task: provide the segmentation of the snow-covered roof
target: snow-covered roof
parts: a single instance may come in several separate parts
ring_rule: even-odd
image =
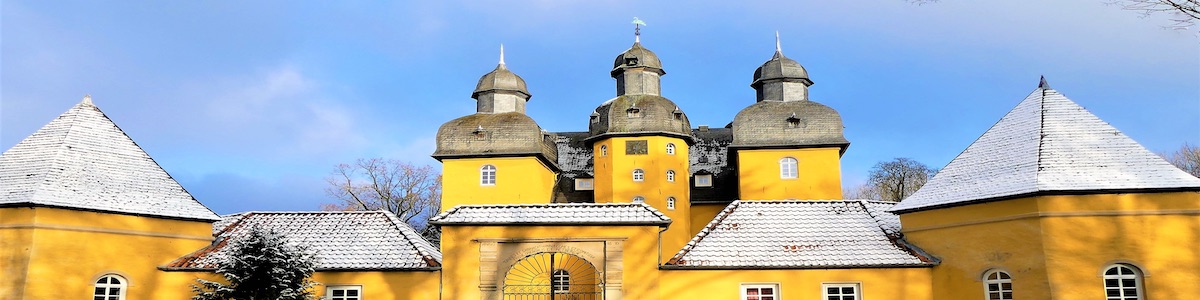
[[[427,270],[441,266],[442,255],[435,246],[426,241],[411,227],[389,212],[379,211],[355,212],[250,212],[228,215],[214,226],[217,237],[213,244],[170,263],[163,269],[170,270],[193,270],[213,269],[228,253],[228,241],[246,235],[254,225],[283,234],[290,242],[306,244],[316,251],[318,261],[317,270]]]
[[[891,211],[906,212],[967,204],[1043,192],[1081,192],[1200,188],[1200,180],[1177,168],[1085,109],[1051,88],[1044,83],[1039,87],[942,169],[918,191],[895,206]]]
[[[431,219],[430,223],[438,225],[586,225],[654,225],[665,226],[671,222],[670,218],[648,205],[637,203],[553,203],[549,204],[476,205],[463,205],[457,206]]]
[[[40,129],[0,155],[0,206],[14,206],[27,205],[61,207],[173,218],[214,221],[220,219],[217,215],[195,199],[115,124],[88,97]]]
[[[730,204],[667,263],[674,268],[844,268],[877,267],[930,266],[936,261],[905,241],[899,233],[900,223],[896,216],[885,211],[894,203],[862,200],[762,201],[739,200]]]

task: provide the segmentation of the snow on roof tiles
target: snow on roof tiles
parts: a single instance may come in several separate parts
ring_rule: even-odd
[[[732,203],[714,218],[707,226],[667,263],[678,268],[840,268],[863,267],[930,266],[934,261],[919,250],[905,242],[899,232],[899,220],[895,215],[884,211],[893,203],[860,200],[784,201],[750,201],[740,200]]]
[[[895,206],[892,211],[907,212],[972,203],[1039,192],[1063,191],[1143,190],[1189,188],[1200,188],[1200,180],[1175,167],[1055,90],[1044,85],[1034,91],[941,170],[921,189]]]
[[[175,218],[213,221],[220,219],[217,215],[196,200],[131,139],[91,102],[89,97],[0,155],[0,206],[23,205],[49,206]]]
[[[229,250],[225,248],[228,240],[243,236],[255,225],[283,234],[291,242],[308,244],[315,251],[318,259],[317,270],[419,270],[440,267],[442,256],[435,246],[426,241],[412,228],[390,212],[369,211],[365,212],[250,212],[228,215],[214,225],[217,237],[213,244],[168,264],[164,269],[177,270],[213,269]]]
[[[644,204],[624,203],[554,203],[550,204],[477,205],[463,205],[457,206],[431,219],[430,223],[440,225],[503,224],[585,225],[641,224],[665,226],[671,222],[670,218],[650,206]]]

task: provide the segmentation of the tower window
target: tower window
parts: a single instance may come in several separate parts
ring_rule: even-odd
[[[638,59],[636,56],[628,56],[626,57],[625,58],[625,64],[628,66],[633,66],[637,65],[639,60]]]
[[[635,169],[632,173],[632,177],[633,181],[639,182],[644,181],[645,177],[645,173],[644,170],[640,169]]]
[[[483,165],[480,170],[480,184],[485,186],[490,185],[496,185],[496,176],[497,168],[492,165]]]
[[[1106,269],[1103,276],[1104,280],[1105,293],[1108,300],[1144,300],[1142,290],[1142,275],[1134,266],[1123,264],[1115,264]]]
[[[672,170],[668,170],[666,173],[666,178],[668,182],[674,182],[676,173]]]
[[[600,153],[602,157],[605,156],[607,156],[608,152],[608,148],[607,145],[601,145],[600,148]]]
[[[667,209],[670,210],[675,210],[676,200],[674,197],[668,197],[667,200]]]
[[[789,128],[803,127],[801,125],[802,121],[797,117],[795,113],[792,113],[791,116],[786,119]]]
[[[1012,300],[1013,298],[1012,294],[1013,290],[1011,277],[1008,273],[1001,271],[993,271],[986,273],[984,278],[985,290],[987,294],[986,300]]]
[[[633,203],[643,203],[645,202],[645,198],[641,196],[634,196],[632,200]]]
[[[558,269],[553,271],[551,281],[551,288],[554,293],[559,294],[564,294],[570,292],[570,276],[569,272],[563,269]]]
[[[630,107],[630,108],[626,110],[628,118],[636,118],[641,117],[641,112],[640,108],[634,107]]]
[[[669,155],[675,155],[676,149],[676,147],[674,143],[667,143],[666,148],[666,153]]]
[[[798,177],[798,161],[794,158],[790,157],[786,157],[779,160],[780,167],[780,177],[783,179],[794,179]]]
[[[93,299],[98,300],[124,300],[125,298],[127,284],[123,278],[114,274],[109,274],[103,276],[95,282]]]

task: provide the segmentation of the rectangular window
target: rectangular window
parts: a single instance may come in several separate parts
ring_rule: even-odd
[[[822,300],[857,300],[861,299],[859,292],[859,284],[853,283],[841,283],[837,284],[822,284],[823,292]]]
[[[694,176],[695,182],[695,186],[698,187],[711,187],[713,186],[712,181],[712,175],[706,174],[698,174]]]
[[[780,293],[778,284],[741,284],[741,300],[778,300]]]
[[[579,191],[588,190],[594,190],[593,182],[593,178],[575,178],[575,190]]]
[[[626,155],[643,155],[648,154],[648,140],[630,140],[626,142]]]
[[[362,300],[361,292],[362,286],[328,286],[325,299],[332,300]]]

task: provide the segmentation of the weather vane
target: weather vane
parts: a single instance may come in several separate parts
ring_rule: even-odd
[[[636,17],[635,16],[632,22],[635,26],[635,42],[640,42],[640,27],[643,26],[647,26],[647,24],[643,21]]]

